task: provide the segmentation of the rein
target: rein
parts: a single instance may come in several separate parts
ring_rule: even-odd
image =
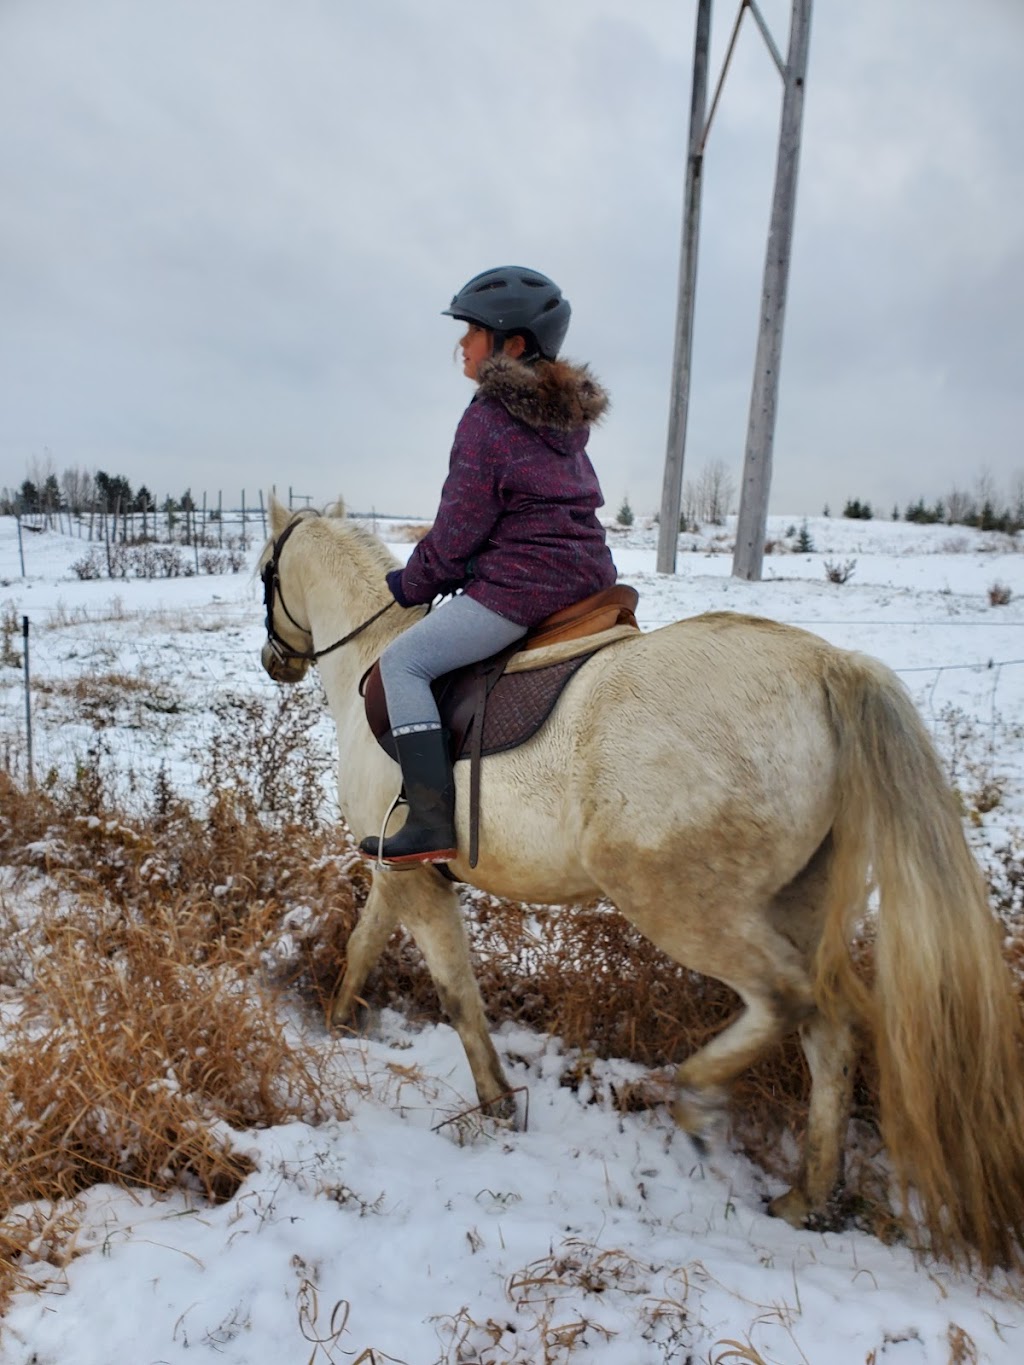
[[[295,659],[314,662],[339,649],[354,639],[382,616],[397,602],[393,599],[349,633],[323,649],[302,651],[296,650],[283,639],[276,630],[273,623],[275,596],[288,619],[296,629],[307,635],[311,633],[292,616],[284,599],[279,572],[279,566],[282,550],[290,535],[302,519],[297,515],[288,525],[277,540],[273,542],[271,556],[261,574],[264,589],[265,619],[268,642],[282,664]]]

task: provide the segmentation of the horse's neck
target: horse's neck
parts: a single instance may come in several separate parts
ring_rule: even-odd
[[[363,700],[359,692],[359,682],[390,642],[408,624],[408,618],[396,605],[352,640],[323,656],[317,664],[321,679],[340,736],[344,730],[360,738],[363,734],[375,744],[363,717]],[[337,583],[321,584],[306,592],[306,606],[316,649],[324,650],[356,629],[392,600],[386,590],[376,594],[363,591],[355,592]],[[354,715],[359,723],[349,728]]]
[[[342,585],[321,585],[306,594],[306,605],[315,648],[319,651],[330,650],[320,662],[321,673],[329,663],[331,674],[338,673],[346,680],[350,675],[361,676],[396,634],[401,614],[396,607],[368,626],[347,643],[331,651],[331,646],[355,631],[389,604],[391,594],[349,593]]]

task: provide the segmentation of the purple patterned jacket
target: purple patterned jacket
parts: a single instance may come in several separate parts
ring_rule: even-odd
[[[600,420],[609,405],[608,395],[584,367],[557,360],[527,365],[502,355],[480,365],[478,391],[459,423],[434,525],[414,549],[404,570],[387,575],[393,594],[402,606],[421,604],[459,588],[491,610],[520,625],[531,627],[553,612],[615,583],[616,572],[596,510],[604,503],[599,483],[585,449],[591,424]]]

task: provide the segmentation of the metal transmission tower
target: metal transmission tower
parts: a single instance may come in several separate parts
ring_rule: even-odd
[[[812,0],[793,0],[788,59],[784,62],[755,0],[741,0],[707,122],[704,118],[712,0],[698,0],[687,175],[685,192],[673,378],[656,566],[659,573],[675,572],[691,372],[693,324],[704,150],[745,12],[749,10],[782,77],[784,88],[775,186],[763,285],[759,330],[733,570],[735,576],[760,579],[769,492],[783,326],[794,213]]]

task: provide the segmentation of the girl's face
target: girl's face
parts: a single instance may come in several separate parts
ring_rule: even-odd
[[[478,366],[492,354],[493,336],[489,330],[474,323],[468,323],[466,332],[459,341],[463,362],[463,373],[476,383]]]
[[[462,352],[464,374],[473,381],[477,382],[479,365],[491,356],[493,351],[493,333],[488,329],[474,323],[468,323],[466,331],[458,344]],[[506,338],[502,353],[516,359],[523,355],[526,344],[523,336],[516,334]]]

